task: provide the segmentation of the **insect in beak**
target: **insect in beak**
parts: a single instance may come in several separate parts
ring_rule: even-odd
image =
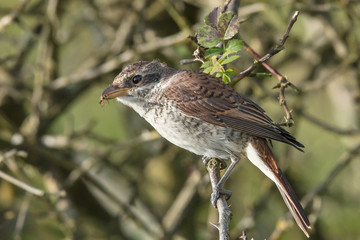
[[[107,95],[102,95],[100,98],[99,104],[103,106],[105,104],[104,100],[105,102],[105,99],[108,104],[109,102],[107,98]]]

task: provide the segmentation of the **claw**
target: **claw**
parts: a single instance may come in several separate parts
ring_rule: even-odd
[[[218,190],[214,190],[211,195],[211,203],[215,209],[216,207],[217,209],[217,201],[220,197],[220,192]]]
[[[215,207],[213,208],[217,208],[217,201],[220,197],[220,195],[224,195],[226,198],[226,200],[229,200],[232,194],[233,193],[229,190],[224,189],[217,187],[213,190],[213,193],[211,195],[211,204]]]

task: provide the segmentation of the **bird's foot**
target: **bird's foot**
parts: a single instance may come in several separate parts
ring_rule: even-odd
[[[220,161],[220,170],[222,170],[227,168],[227,164],[225,160],[223,159],[218,159],[216,160]],[[209,162],[212,158],[210,157],[203,156],[202,159],[203,163],[207,168],[207,166]]]
[[[203,156],[202,159],[203,163],[207,168],[207,166],[209,162],[212,158],[210,157]]]
[[[216,207],[217,209],[217,200],[219,199],[221,195],[224,195],[226,197],[226,201],[231,198],[232,192],[229,190],[220,188],[218,185],[213,191],[211,195],[211,202],[215,209]]]

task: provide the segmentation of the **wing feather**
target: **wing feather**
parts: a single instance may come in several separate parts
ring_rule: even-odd
[[[293,146],[301,151],[304,146],[300,143],[284,129],[270,119],[262,108],[252,101],[241,95],[217,78],[206,74],[189,71],[182,71],[171,79],[172,85],[164,90],[165,96],[169,99],[175,101],[177,107],[186,114],[195,117],[199,118],[207,122],[220,126],[229,127],[249,134],[258,137],[271,139],[283,142]],[[187,81],[183,81],[183,79],[191,79]]]

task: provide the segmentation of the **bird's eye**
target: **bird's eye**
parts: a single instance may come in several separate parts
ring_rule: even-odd
[[[142,80],[142,76],[140,75],[136,75],[132,78],[132,82],[135,84],[137,84]]]

